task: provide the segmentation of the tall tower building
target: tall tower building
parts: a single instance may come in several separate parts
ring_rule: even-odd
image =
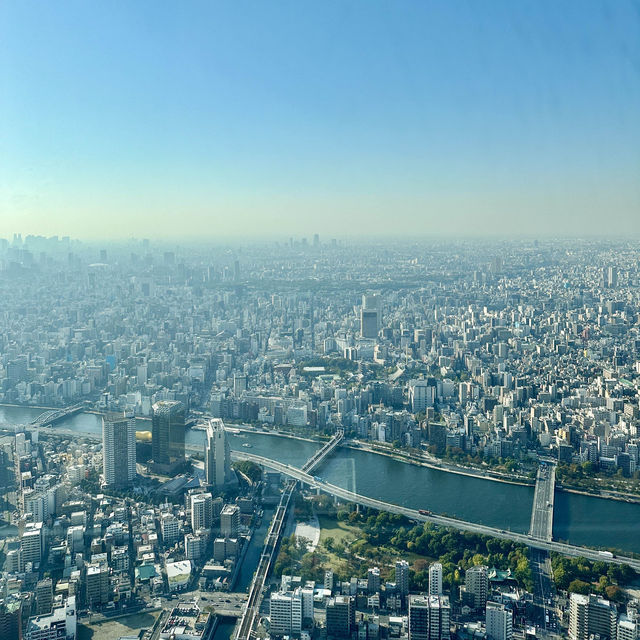
[[[376,338],[380,327],[380,299],[378,295],[364,295],[362,299],[361,315],[360,320],[360,333],[363,338]]]
[[[398,560],[395,564],[395,581],[398,592],[403,599],[406,598],[409,592],[409,565],[407,561],[403,560]]]
[[[231,479],[230,451],[230,447],[226,431],[222,420],[214,418],[209,421],[206,429],[205,452],[205,478],[208,485],[215,487],[220,487],[227,483]]]
[[[115,486],[129,486],[135,478],[136,467],[135,418],[131,415],[127,417],[117,417],[103,418],[102,422],[103,438],[103,473],[105,484]]]
[[[442,579],[443,569],[441,563],[432,563],[429,568],[429,595],[433,595],[437,596],[442,595]]]
[[[178,401],[161,401],[154,404],[152,408],[152,455],[155,465],[168,470],[184,462],[185,456],[185,410],[183,404]]]

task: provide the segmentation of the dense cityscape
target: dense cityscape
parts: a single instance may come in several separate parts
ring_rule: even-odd
[[[25,640],[247,640],[251,638],[409,640],[570,638],[574,640],[637,640],[640,634],[640,255],[637,242],[622,239],[350,240],[316,236],[257,242],[182,244],[143,239],[93,245],[67,237],[15,236],[0,241],[0,606],[0,636]]]

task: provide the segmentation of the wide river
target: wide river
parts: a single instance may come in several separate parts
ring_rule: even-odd
[[[355,450],[341,449],[320,468],[318,475],[329,482],[377,499],[412,508],[422,508],[498,528],[528,532],[534,488],[466,476],[404,463],[379,455]],[[553,539],[566,540],[579,545],[613,547],[640,553],[640,505],[557,491],[555,501]],[[231,448],[242,451],[242,444],[251,444],[250,452],[299,467],[320,446],[315,443],[259,433],[230,436]],[[78,414],[58,424],[61,429],[92,435],[101,434],[101,417],[94,414]],[[0,406],[0,425],[28,423],[42,412],[36,409]],[[204,431],[188,430],[186,436],[187,443],[201,445],[204,441]],[[140,421],[140,429],[150,430],[150,421]]]

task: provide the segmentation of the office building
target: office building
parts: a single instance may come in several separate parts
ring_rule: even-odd
[[[376,338],[380,327],[380,299],[378,295],[364,295],[362,299],[361,315],[360,320],[360,329],[361,337],[366,338]]]
[[[62,606],[56,608],[50,613],[46,615],[40,615],[29,619],[25,632],[23,635],[24,640],[56,640],[73,639],[76,637],[77,623],[77,613],[76,609],[75,596],[71,595]]]
[[[513,636],[513,618],[512,611],[501,604],[492,602],[488,602],[486,606],[486,630],[488,640],[511,640]]]
[[[402,598],[406,598],[409,592],[409,565],[407,561],[403,560],[398,560],[395,564],[395,579],[397,591]]]
[[[152,408],[152,456],[155,468],[168,473],[185,462],[185,410],[183,404],[178,401],[161,401],[154,404]]]
[[[206,429],[205,452],[205,477],[207,484],[213,487],[221,487],[231,480],[231,458],[230,447],[227,434],[222,420],[217,418],[209,420]]]
[[[279,592],[272,593],[270,597],[270,632],[271,636],[299,635],[302,629],[302,596],[300,588],[293,591]]]
[[[51,578],[49,577],[39,580],[35,588],[36,610],[37,615],[45,615],[51,613],[53,602],[53,587]]]
[[[136,451],[135,430],[136,426],[134,416],[102,418],[103,444],[103,474],[105,485],[121,487],[131,486],[136,474]]]
[[[85,584],[85,602],[89,607],[93,607],[97,605],[103,605],[109,602],[109,568],[106,563],[97,562],[88,564],[86,571]]]
[[[173,545],[180,537],[180,521],[172,514],[166,513],[161,516],[160,521],[162,540],[165,546]]]
[[[220,514],[220,530],[221,536],[231,538],[237,538],[240,521],[240,508],[236,505],[225,505]]]
[[[408,640],[450,640],[450,604],[447,596],[412,595],[409,598],[409,614],[408,618],[409,628]]]
[[[20,539],[21,551],[21,569],[24,569],[27,564],[31,563],[35,566],[39,566],[43,556],[44,548],[44,532],[42,522],[27,524]]]
[[[326,608],[326,629],[328,638],[350,638],[351,633],[355,628],[355,603],[353,597],[349,596],[341,595],[329,599]]]
[[[18,595],[12,595],[6,597],[0,598],[0,637],[7,640],[13,638],[22,639],[22,600]]]
[[[574,640],[587,640],[597,634],[601,637],[615,639],[617,628],[617,610],[615,604],[596,595],[584,595],[571,593],[569,612],[569,639]]]
[[[436,562],[431,564],[429,568],[429,595],[433,595],[437,596],[442,595],[442,579],[443,569],[441,564]]]

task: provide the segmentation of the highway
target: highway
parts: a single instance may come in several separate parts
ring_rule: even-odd
[[[599,552],[588,548],[534,537],[530,535],[500,529],[432,513],[424,514],[417,510],[385,502],[352,492],[314,477],[298,468],[253,454],[238,451],[231,454],[233,458],[249,460],[278,471],[343,500],[378,510],[399,514],[415,521],[430,522],[439,525],[503,539],[507,539],[537,549],[556,552],[571,557],[584,557],[591,560],[619,564],[626,564],[640,573],[640,560],[622,557],[603,555]]]
[[[555,482],[555,464],[542,463],[538,469],[533,502],[530,531],[530,535],[541,540],[552,541],[552,535]]]

